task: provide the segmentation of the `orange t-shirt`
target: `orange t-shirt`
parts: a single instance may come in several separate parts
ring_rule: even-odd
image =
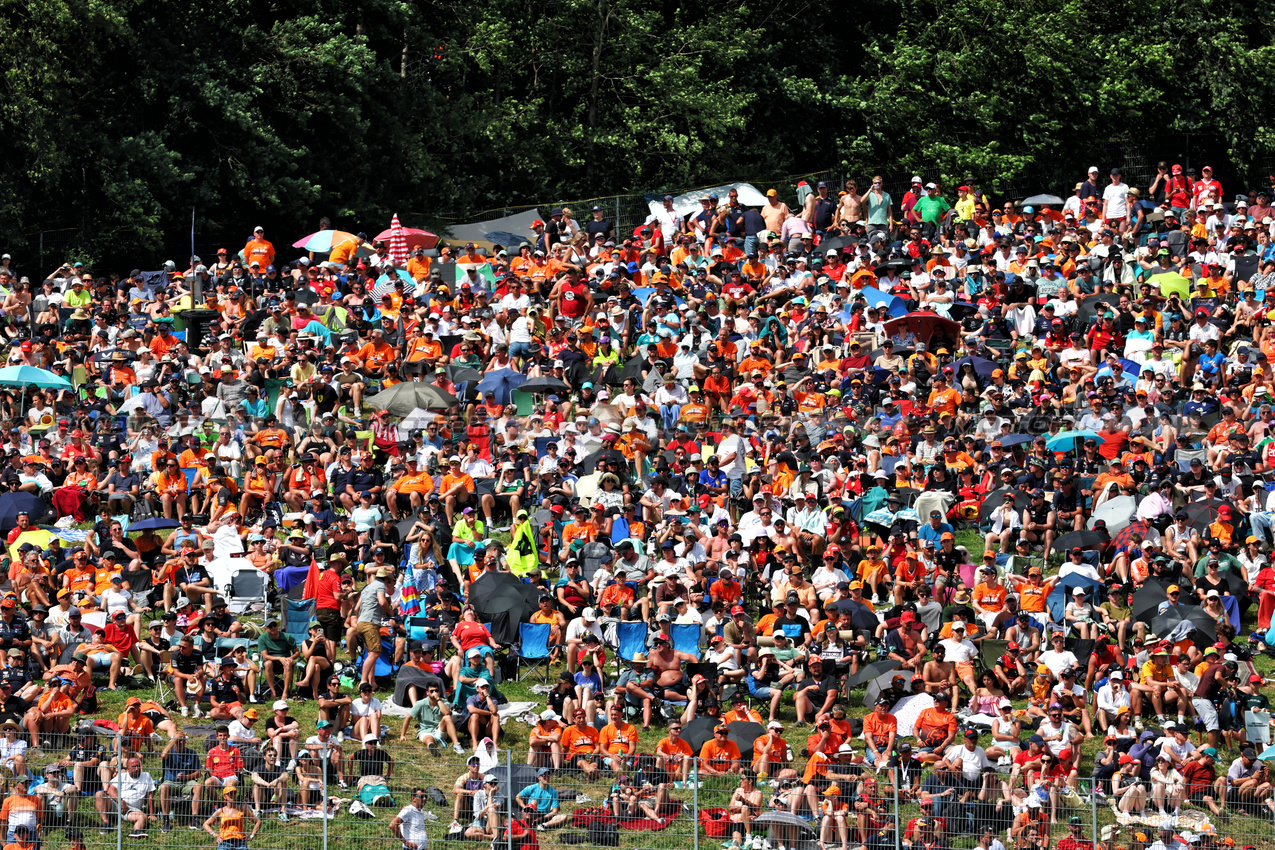
[[[152,721],[147,717],[139,712],[135,720],[129,721],[128,714],[126,710],[118,716],[117,723],[120,728],[120,734],[124,736],[128,746],[135,750],[140,750],[143,740],[149,737],[154,730]]]
[[[582,732],[573,725],[563,730],[560,740],[561,747],[568,753],[585,754],[595,752],[599,740],[599,731],[591,726],[587,726]]]
[[[1000,584],[989,586],[984,583],[980,583],[973,589],[973,598],[980,606],[989,611],[998,612],[1003,609],[1007,595],[1007,590]]]
[[[601,730],[598,740],[603,752],[610,754],[623,754],[627,752],[630,744],[636,746],[638,739],[638,730],[631,724],[621,722],[621,725],[609,724]]]
[[[870,736],[877,742],[884,744],[891,732],[897,733],[897,721],[893,715],[887,714],[883,717],[879,717],[874,711],[865,716],[863,720],[863,733],[865,737]]]
[[[1046,611],[1046,599],[1052,587],[1052,583],[1044,582],[1039,586],[1033,585],[1029,582],[1021,582],[1015,584],[1015,589],[1020,598],[1020,609],[1028,612],[1039,613]]]
[[[679,765],[683,758],[689,758],[694,756],[693,748],[681,737],[675,742],[666,736],[656,747],[656,756],[662,756]]]
[[[738,747],[734,742],[727,739],[724,744],[718,744],[716,740],[708,740],[702,747],[699,755],[700,759],[715,769],[722,770],[730,767],[731,763],[741,758],[741,753]]]
[[[465,490],[472,493],[477,489],[473,479],[470,475],[463,473],[458,476],[454,476],[449,473],[443,476],[440,488],[441,493],[446,493],[450,491],[458,484],[463,484]]]
[[[433,491],[434,487],[432,476],[427,472],[419,472],[414,475],[404,475],[391,486],[397,493],[414,493],[427,494]]]

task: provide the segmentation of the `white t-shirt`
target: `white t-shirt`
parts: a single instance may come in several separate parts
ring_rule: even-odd
[[[983,748],[976,745],[971,751],[962,744],[952,745],[945,754],[945,759],[950,762],[960,761],[962,766],[961,771],[964,778],[969,781],[974,781],[978,779],[984,769],[991,766]]]
[[[108,623],[117,610],[123,610],[126,614],[130,613],[129,604],[132,594],[128,591],[124,590],[116,591],[113,589],[103,592],[101,598],[101,604],[106,613]]]
[[[747,467],[744,456],[746,451],[746,442],[737,434],[732,434],[720,442],[717,451],[717,457],[722,458],[734,453],[735,457],[729,464],[721,465],[721,471],[725,472],[728,479],[742,479]]]
[[[352,701],[350,709],[352,718],[369,717],[378,712],[382,712],[382,705],[378,698],[373,697],[366,704],[361,698],[357,698]]]
[[[400,830],[404,842],[416,845],[419,850],[425,850],[429,845],[429,839],[425,826],[425,821],[422,811],[409,804],[399,812]]]
[[[972,642],[968,640],[957,640],[953,638],[940,641],[939,644],[945,648],[945,661],[959,663],[972,661],[978,653]]]
[[[154,781],[150,774],[142,770],[136,778],[130,775],[128,771],[124,771],[110,782],[119,789],[120,798],[132,808],[143,808],[146,796],[154,792],[156,788]]]
[[[1061,671],[1070,667],[1075,668],[1080,666],[1077,657],[1071,652],[1066,650],[1060,651],[1048,650],[1041,653],[1039,658],[1040,662],[1046,665],[1054,676],[1058,677]]]
[[[1104,189],[1103,199],[1106,204],[1106,217],[1110,219],[1125,218],[1129,215],[1128,199],[1129,185],[1122,182],[1109,185]]]

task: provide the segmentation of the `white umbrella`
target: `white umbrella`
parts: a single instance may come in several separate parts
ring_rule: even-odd
[[[435,414],[420,408],[414,408],[400,423],[400,429],[407,431],[414,429],[424,429],[434,421]]]
[[[1087,528],[1092,530],[1098,520],[1104,520],[1109,533],[1113,537],[1130,523],[1137,507],[1137,500],[1132,496],[1118,496],[1110,499],[1094,510],[1087,524]]]

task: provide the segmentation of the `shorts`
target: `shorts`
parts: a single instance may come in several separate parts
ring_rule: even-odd
[[[247,842],[243,839],[236,839],[232,840],[218,841],[217,850],[247,850]]]
[[[237,776],[233,775],[221,777],[210,775],[208,779],[209,784],[222,786],[225,787],[234,787],[238,785],[238,780]]]
[[[1192,705],[1200,719],[1204,724],[1206,731],[1211,732],[1219,731],[1220,727],[1219,720],[1219,716],[1216,708],[1210,700],[1200,698],[1196,698],[1192,700]]]
[[[184,782],[174,781],[165,781],[161,784],[161,788],[167,787],[172,795],[179,797],[188,797],[193,795],[194,788],[199,784],[198,780],[189,780]]]
[[[417,737],[419,741],[423,743],[426,737],[434,738],[436,741],[442,738],[440,727],[422,727],[419,728]]]
[[[323,628],[325,637],[334,640],[339,640],[343,635],[343,619],[339,609],[324,608],[316,610],[316,619]]]
[[[370,622],[358,622],[355,628],[356,633],[369,653],[378,655],[381,651],[381,635],[379,626]]]
[[[99,652],[101,653],[92,653],[89,657],[90,662],[95,666],[102,666],[109,667],[112,662],[112,653]]]
[[[469,648],[465,650],[466,657],[470,652],[477,651],[480,655],[480,657],[485,658],[489,656],[493,656],[494,652],[490,646],[485,644],[481,644]]]

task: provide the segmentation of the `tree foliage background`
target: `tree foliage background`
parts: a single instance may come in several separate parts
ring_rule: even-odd
[[[342,229],[372,228],[398,210],[424,226],[436,211],[470,211],[552,198],[663,190],[836,167],[855,173],[882,162],[945,174],[1033,175],[1063,190],[1110,139],[1198,134],[1242,176],[1264,175],[1275,138],[1275,54],[1273,0],[1114,0],[1098,5],[1071,0],[867,0],[848,8],[797,0],[728,4],[694,0],[335,0],[1,0],[0,57],[6,91],[0,106],[0,239],[19,250],[38,228],[77,227],[76,248],[91,257],[158,261],[196,208],[203,228],[244,232],[263,222],[278,245],[313,229],[324,214]]]

